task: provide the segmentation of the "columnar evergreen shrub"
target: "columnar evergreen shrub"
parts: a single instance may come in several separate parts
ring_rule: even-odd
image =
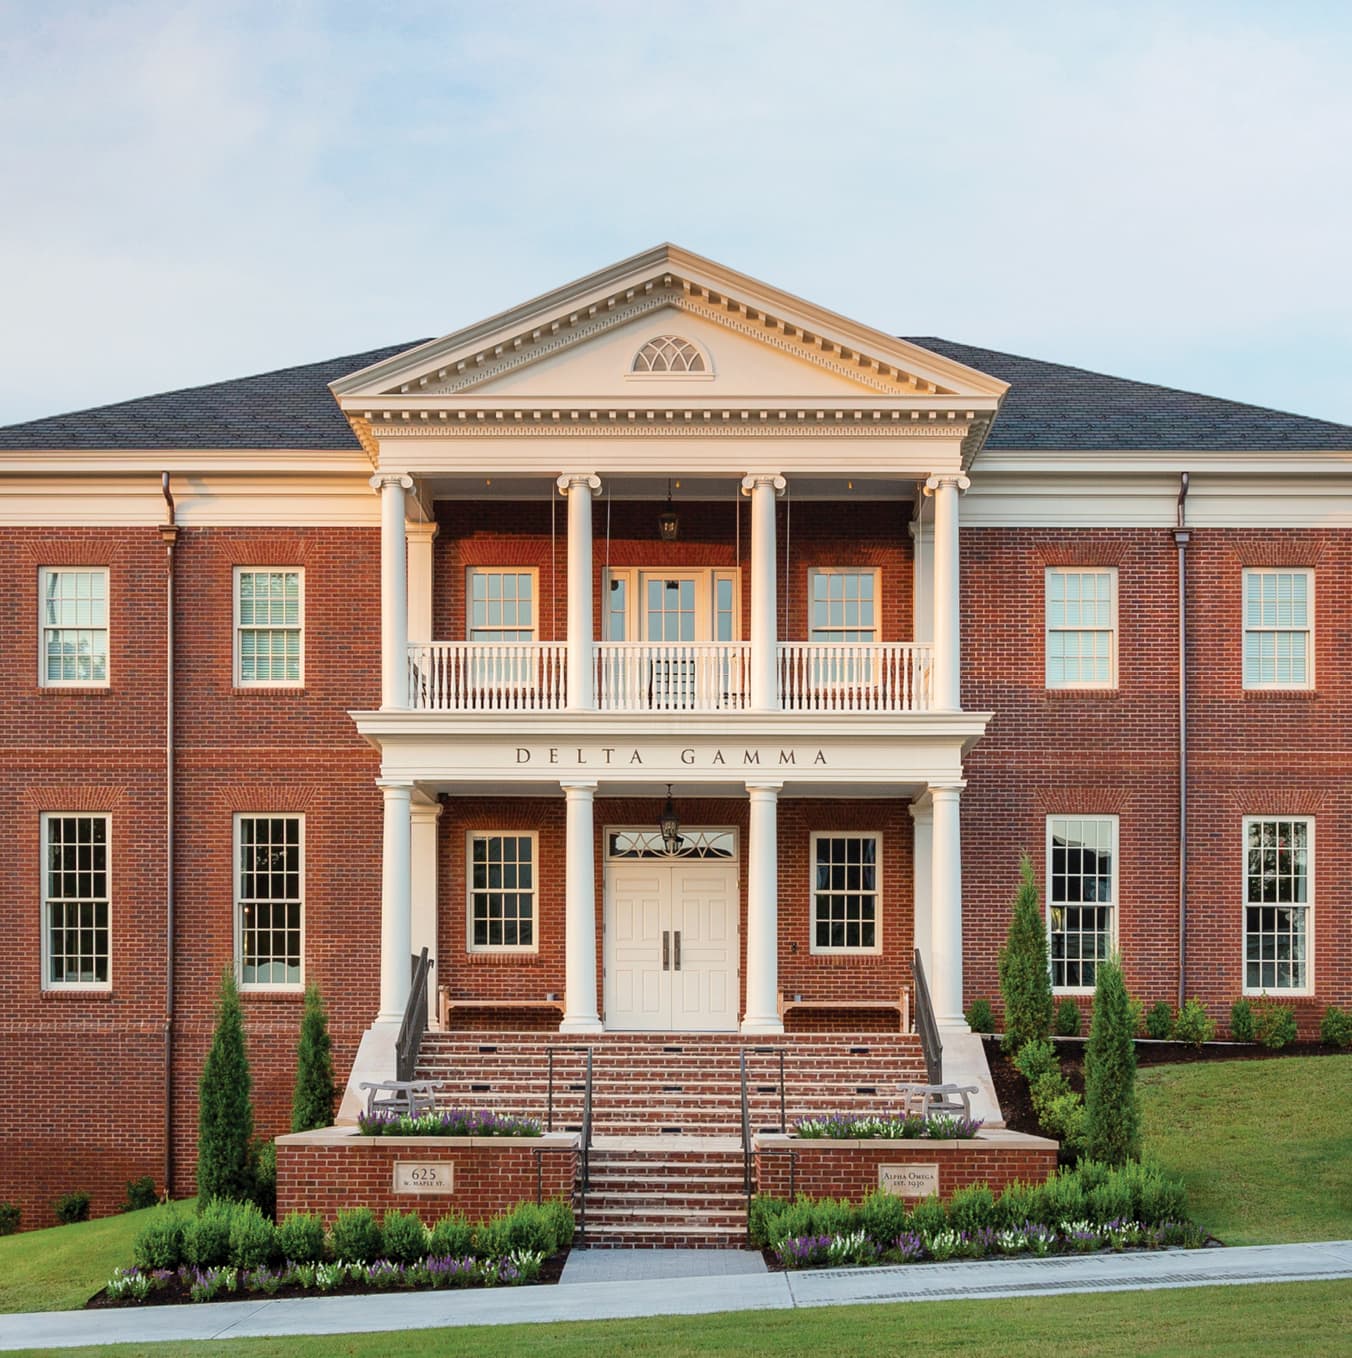
[[[966,1013],[967,1022],[972,1031],[978,1033],[993,1033],[995,1029],[995,1021],[993,1011],[989,1001],[984,998],[978,998],[973,1001]]]
[[[1201,1001],[1194,997],[1185,1001],[1174,1026],[1174,1035],[1180,1041],[1199,1047],[1214,1038],[1216,1027],[1215,1021],[1209,1017]]]
[[[1347,1048],[1352,1045],[1352,1015],[1334,1006],[1329,1006],[1322,1017],[1320,1029],[1321,1041],[1330,1045]]]
[[[1158,1001],[1149,1008],[1146,1018],[1146,1033],[1149,1038],[1157,1040],[1166,1040],[1174,1035],[1174,1018],[1172,1010],[1167,1002]]]
[[[327,1127],[332,1124],[336,1089],[327,1017],[318,983],[311,982],[306,988],[297,1059],[297,1069],[293,1095],[291,1130],[297,1132]]]
[[[1115,1166],[1140,1157],[1140,1117],[1136,1086],[1136,1063],[1131,1012],[1119,958],[1115,956],[1098,964],[1090,1034],[1085,1052],[1085,1143],[1087,1156]]]
[[[1058,1037],[1078,1037],[1081,1030],[1081,1017],[1079,1007],[1074,999],[1064,996],[1057,1005],[1055,1015],[1055,1031]]]
[[[254,1186],[252,1168],[253,1114],[251,1100],[251,1075],[247,1057],[241,1005],[233,973],[228,969],[221,981],[213,1040],[199,1083],[199,1128],[197,1178],[199,1209],[217,1197],[241,1201],[252,1196]]]
[[[1256,1022],[1252,1004],[1247,998],[1239,998],[1230,1008],[1230,1034],[1233,1041],[1240,1042],[1252,1042],[1256,1040]]]
[[[1004,1051],[1016,1055],[1027,1041],[1050,1036],[1053,1017],[1053,1000],[1051,987],[1046,929],[1039,900],[1031,859],[1025,853],[1020,860],[1020,884],[1015,896],[1007,938],[999,953],[998,965],[1000,988],[1004,1006]]]

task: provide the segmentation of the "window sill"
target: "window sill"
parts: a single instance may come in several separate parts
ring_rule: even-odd
[[[285,685],[245,685],[233,684],[230,690],[231,697],[242,698],[265,696],[303,697],[309,692],[305,686]]]
[[[41,1000],[45,1002],[50,1001],[66,1002],[83,1000],[108,1001],[113,1000],[114,994],[111,985],[104,987],[86,987],[73,985],[43,987],[40,992]]]
[[[478,951],[467,948],[464,960],[471,965],[537,965],[541,960],[538,950],[526,950]]]
[[[98,684],[36,684],[37,691],[41,695],[61,696],[84,695],[99,695],[112,696],[114,691],[112,685],[108,683]]]
[[[240,998],[247,1002],[294,1002],[303,1000],[305,989],[303,985],[284,988],[256,988],[240,984],[239,989]]]
[[[830,965],[844,965],[859,963],[878,965],[884,962],[883,949],[853,950],[846,949],[832,950],[810,950],[808,955],[812,960]]]
[[[1114,700],[1120,697],[1119,687],[1104,688],[1092,687],[1046,687],[1043,695],[1050,700],[1076,699],[1101,700],[1107,699]]]
[[[1261,702],[1268,701],[1316,701],[1320,695],[1318,689],[1244,689],[1243,694],[1244,700]]]

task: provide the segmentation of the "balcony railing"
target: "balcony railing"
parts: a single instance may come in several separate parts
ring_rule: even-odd
[[[565,642],[515,643],[429,642],[409,645],[409,704],[414,710],[452,712],[562,711],[567,707]],[[595,705],[601,711],[685,713],[739,711],[750,709],[750,643],[650,643],[600,642],[593,645]],[[918,643],[821,643],[788,642],[777,645],[778,706],[784,711],[894,713],[924,711],[930,707],[932,646]]]

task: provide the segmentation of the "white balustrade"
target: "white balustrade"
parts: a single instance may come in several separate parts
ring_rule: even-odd
[[[550,711],[562,709],[565,702],[566,642],[489,643],[483,642],[429,642],[409,646],[409,708],[425,711]]]
[[[825,711],[900,712],[924,711],[930,707],[932,648],[929,644],[905,643],[819,643],[785,642],[778,645],[780,708],[786,711]]]
[[[742,710],[748,706],[750,647],[746,642],[695,643],[650,643],[602,642],[595,645],[595,689],[598,707],[602,710],[684,712]]]

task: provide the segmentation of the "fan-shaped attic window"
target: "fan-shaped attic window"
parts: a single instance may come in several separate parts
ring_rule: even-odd
[[[691,341],[675,335],[660,335],[646,342],[637,352],[632,363],[631,372],[635,374],[704,374],[709,371],[704,353]]]

